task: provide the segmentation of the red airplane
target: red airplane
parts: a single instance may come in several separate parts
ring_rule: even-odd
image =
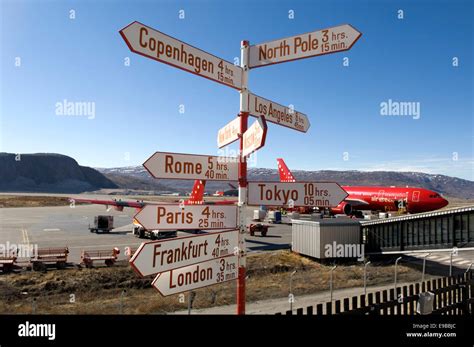
[[[119,211],[123,211],[124,207],[128,207],[135,208],[138,212],[146,205],[154,205],[167,204],[164,202],[152,202],[136,201],[108,200],[87,199],[75,198],[70,198],[70,201],[78,202],[82,202],[94,204],[104,205],[107,207],[112,206],[115,210]],[[205,181],[201,180],[195,180],[193,188],[191,193],[189,199],[181,201],[174,201],[174,203],[179,203],[181,202],[185,205],[197,205],[201,204],[212,205],[225,205],[236,204],[236,201],[231,200],[211,201],[206,201],[203,199],[205,186]]]
[[[331,214],[341,214],[352,215],[354,211],[366,210],[379,211],[396,211],[405,208],[407,213],[418,213],[431,211],[439,209],[448,205],[448,201],[438,193],[427,189],[414,187],[395,187],[373,186],[341,186],[349,195],[345,200],[335,207],[330,208]],[[280,178],[280,182],[295,182],[296,180],[286,165],[282,158],[277,159]]]
[[[238,196],[238,188],[232,184],[228,183],[231,189],[230,189],[223,191],[217,191],[212,195],[215,196]]]

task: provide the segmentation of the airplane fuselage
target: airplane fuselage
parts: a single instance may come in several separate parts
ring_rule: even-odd
[[[427,189],[414,187],[395,187],[373,186],[341,186],[346,190],[349,195],[346,199],[356,199],[365,201],[367,205],[359,205],[351,207],[355,210],[392,211],[397,211],[403,206],[403,202],[405,202],[406,211],[410,213],[417,213],[430,211],[440,209],[449,203],[442,196],[435,192]]]

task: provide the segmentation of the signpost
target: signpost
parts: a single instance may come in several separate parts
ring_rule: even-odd
[[[251,46],[249,61],[250,68],[253,68],[275,64],[306,58],[349,50],[355,43],[359,39],[362,34],[349,24],[342,25],[321,30],[298,35],[273,41]]]
[[[134,217],[138,223],[148,230],[200,230],[233,229],[237,227],[237,206],[233,205],[185,205],[182,207],[178,205],[155,205],[149,204],[139,211]]]
[[[221,148],[229,144],[230,144],[239,139],[240,129],[240,118],[236,118],[218,131],[217,141],[218,147],[219,148]]]
[[[234,254],[238,241],[238,237],[236,229],[231,231],[227,231],[163,240],[142,243],[135,253],[130,261],[131,265],[140,276],[146,276],[175,269]]]
[[[159,152],[155,152],[143,165],[154,178],[185,179],[191,179],[227,181],[237,181],[238,177],[238,158],[186,154]]]
[[[327,182],[291,182],[286,183],[276,182],[248,182],[248,205],[255,205],[280,206],[304,207],[302,206],[315,207],[327,207],[336,206],[348,196],[347,192],[337,183]]]
[[[122,37],[131,51],[141,55],[181,69],[217,82],[231,87],[240,90],[242,83],[242,70],[240,67],[192,46],[136,21],[119,31]]]
[[[304,133],[308,131],[311,123],[306,115],[295,110],[250,93],[248,89],[249,69],[258,67],[349,50],[362,34],[348,24],[251,46],[248,41],[242,41],[240,67],[137,22],[133,22],[119,32],[131,51],[231,87],[240,91],[240,116],[219,130],[217,140],[219,149],[239,139],[239,158],[234,158],[157,152],[143,164],[154,178],[239,181],[238,220],[235,206],[204,205],[179,207],[175,205],[147,205],[135,218],[147,229],[194,229],[235,228],[238,224],[238,230],[142,244],[131,260],[132,266],[143,276],[160,272],[152,284],[163,295],[169,295],[231,280],[237,279],[237,314],[245,314],[246,245],[244,235],[246,231],[245,214],[247,205],[294,206],[311,206],[328,207],[337,205],[348,195],[337,183],[317,182],[280,183],[274,182],[247,182],[247,167],[246,156],[264,146],[267,131],[266,120]],[[259,118],[247,129],[249,115]]]
[[[247,156],[264,146],[267,132],[267,127],[265,119],[263,116],[260,116],[245,132],[243,135],[243,145],[242,156]]]
[[[196,289],[237,279],[238,271],[238,256],[232,255],[217,259],[162,273],[157,276],[151,284],[161,295],[166,296]]]
[[[310,126],[309,118],[304,114],[287,107],[248,92],[248,104],[251,115],[258,117],[259,115],[263,115],[267,121],[284,126],[303,132],[307,132]]]

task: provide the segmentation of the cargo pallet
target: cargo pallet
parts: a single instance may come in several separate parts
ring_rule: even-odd
[[[62,269],[66,267],[69,251],[67,247],[62,248],[48,248],[38,249],[36,257],[35,257],[30,260],[32,267],[34,271],[41,271],[45,270],[48,264],[55,264],[58,269]]]
[[[81,255],[81,260],[82,258],[81,264],[85,265],[87,269],[88,268],[92,268],[94,262],[99,261],[104,261],[106,266],[112,266],[116,263],[117,257],[120,252],[119,248],[114,248],[111,250],[101,250],[83,251]]]
[[[12,271],[13,271],[14,267],[15,267],[16,257],[12,256],[13,257],[0,257],[0,265],[2,268],[2,272],[4,273],[8,273]]]

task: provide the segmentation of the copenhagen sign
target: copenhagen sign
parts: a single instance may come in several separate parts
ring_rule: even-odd
[[[183,42],[136,21],[119,31],[131,51],[141,55],[181,69],[239,90],[242,88],[242,68],[197,48]]]

